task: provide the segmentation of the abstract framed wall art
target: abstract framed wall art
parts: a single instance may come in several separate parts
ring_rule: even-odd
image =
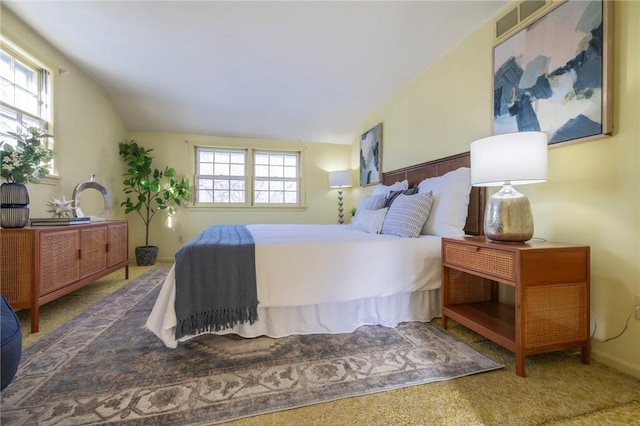
[[[360,140],[360,186],[366,186],[380,183],[382,174],[381,170],[382,128],[381,122],[361,135]]]
[[[611,107],[611,45],[612,41],[611,14],[611,2],[604,0],[587,1],[579,0],[567,0],[513,35],[495,45],[493,51],[494,102],[493,107],[493,119],[494,134],[528,131],[542,131],[547,133],[549,146],[588,140],[612,134]]]

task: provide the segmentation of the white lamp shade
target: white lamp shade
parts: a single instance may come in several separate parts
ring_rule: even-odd
[[[517,185],[545,182],[548,176],[548,156],[547,135],[542,132],[520,132],[497,135],[477,140],[470,144],[471,184],[475,186],[500,186],[506,183]]]
[[[329,172],[329,188],[343,188],[352,186],[352,174],[351,170],[341,170],[339,171],[333,171]]]

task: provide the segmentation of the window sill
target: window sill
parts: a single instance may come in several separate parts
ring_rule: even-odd
[[[184,208],[194,211],[306,211],[308,207],[304,206],[255,206],[233,205],[226,206],[214,205],[216,206],[208,205],[201,205],[196,205],[184,206]]]
[[[59,176],[52,175],[48,175],[46,176],[40,180],[39,184],[45,185],[49,185],[54,186],[59,184],[59,182],[63,179]]]

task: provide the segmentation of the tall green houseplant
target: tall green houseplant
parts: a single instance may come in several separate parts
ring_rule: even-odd
[[[136,212],[142,220],[145,226],[145,246],[136,247],[136,258],[138,265],[154,265],[159,247],[149,245],[149,225],[154,216],[158,211],[168,209],[174,206],[180,206],[182,201],[187,201],[189,193],[189,183],[187,179],[176,180],[174,168],[168,166],[162,171],[152,166],[153,157],[149,154],[153,149],[147,150],[132,140],[119,144],[119,153],[128,167],[123,184],[127,199],[120,204],[125,208],[125,214]]]

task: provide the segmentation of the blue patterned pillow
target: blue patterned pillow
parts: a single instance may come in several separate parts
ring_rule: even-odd
[[[365,196],[360,202],[356,211],[356,214],[362,210],[377,210],[384,207],[387,197],[384,195],[372,195],[368,196]]]
[[[383,224],[381,233],[413,238],[419,236],[421,230],[429,215],[433,201],[433,197],[432,193],[421,193],[412,195],[399,194],[389,208]]]

